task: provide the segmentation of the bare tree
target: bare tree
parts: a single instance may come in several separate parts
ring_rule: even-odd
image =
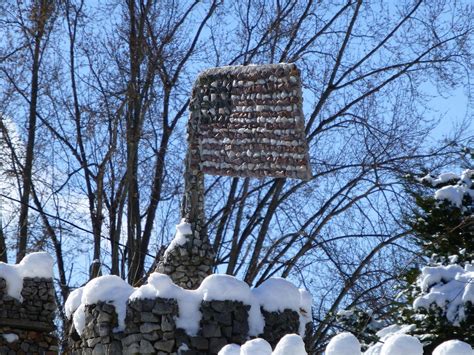
[[[372,305],[382,314],[392,299],[396,271],[410,261],[411,255],[405,240],[406,230],[400,222],[405,207],[410,203],[401,186],[400,177],[449,164],[466,135],[458,134],[439,144],[428,143],[437,115],[429,106],[429,97],[465,85],[472,66],[472,5],[462,2],[451,4],[441,1],[406,0],[395,4],[379,1],[268,1],[260,0],[224,2],[134,0],[100,2],[97,6],[81,0],[67,0],[59,2],[32,1],[22,7],[9,0],[0,19],[3,39],[0,43],[0,114],[17,122],[25,144],[25,157],[17,152],[16,174],[21,187],[21,247],[18,251],[41,246],[55,251],[63,300],[70,287],[106,272],[116,274],[137,285],[152,270],[162,247],[168,243],[179,214],[188,100],[192,83],[198,71],[211,66],[262,63],[295,62],[302,71],[307,132],[314,178],[308,183],[282,179],[257,180],[219,177],[206,177],[207,228],[216,253],[216,269],[242,278],[251,285],[259,285],[271,276],[285,276],[309,288],[315,296],[313,351],[321,351],[338,310],[351,305]],[[34,8],[44,15],[21,22],[23,10]],[[45,236],[30,237],[36,230],[27,227],[27,221],[41,226]],[[29,4],[45,5],[41,11]]]
[[[39,75],[41,63],[45,47],[54,22],[54,2],[47,0],[38,0],[25,5],[18,1],[16,8],[16,23],[17,29],[20,33],[27,49],[30,61],[30,71],[31,75],[30,88],[28,100],[29,111],[28,116],[28,134],[26,142],[26,152],[22,172],[22,186],[21,201],[19,221],[19,233],[17,253],[17,263],[23,258],[26,252],[28,236],[28,206],[30,199],[32,174],[36,133],[37,116],[36,113],[38,103],[39,89]]]

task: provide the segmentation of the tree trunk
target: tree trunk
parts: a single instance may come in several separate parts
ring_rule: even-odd
[[[51,6],[48,0],[41,0],[37,6],[40,8],[33,7],[32,10],[33,23],[36,30],[34,37],[34,45],[31,72],[31,83],[29,108],[28,131],[24,168],[22,174],[22,184],[23,188],[20,199],[21,203],[19,221],[19,236],[17,254],[17,262],[21,261],[26,252],[28,237],[28,222],[29,202],[31,190],[32,167],[33,167],[37,114],[36,115],[39,86],[39,73],[41,53],[44,33],[45,33],[45,26],[50,14]]]

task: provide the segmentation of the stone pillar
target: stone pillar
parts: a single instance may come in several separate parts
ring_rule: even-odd
[[[190,108],[191,112],[188,124],[188,150],[185,162],[185,188],[181,211],[182,220],[191,225],[191,234],[184,235],[187,241],[183,244],[175,244],[172,248],[168,248],[158,264],[157,271],[169,275],[175,284],[187,289],[197,289],[205,277],[211,274],[214,258],[213,249],[209,241],[205,224],[204,201],[204,176],[200,164],[200,156],[199,143],[197,139],[197,133],[199,128],[201,115],[196,100],[196,92],[199,88],[194,87]]]

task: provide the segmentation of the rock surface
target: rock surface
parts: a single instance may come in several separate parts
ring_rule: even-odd
[[[184,330],[177,327],[175,320],[180,311],[177,301],[172,299],[158,298],[154,299],[137,299],[129,301],[127,305],[126,326],[123,332],[114,331],[118,324],[117,317],[113,306],[103,302],[85,307],[86,326],[80,338],[72,327],[69,337],[71,353],[75,355],[90,354],[164,354],[201,355],[209,354],[216,355],[225,345],[233,343],[241,345],[250,339],[248,322],[250,305],[235,301],[202,301],[200,308],[202,315],[199,332],[193,336],[188,335]],[[265,312],[265,332],[258,336],[265,339],[273,346],[286,334],[297,332],[299,325],[299,315],[294,311],[286,310],[282,312]]]
[[[4,278],[0,278],[0,354],[57,354],[59,350],[57,337],[53,333],[55,327],[53,322],[56,305],[54,294],[54,287],[52,279],[48,278],[29,278],[25,277],[23,280],[23,287],[21,293],[22,299],[21,303],[18,299],[8,296],[7,291],[7,284]]]

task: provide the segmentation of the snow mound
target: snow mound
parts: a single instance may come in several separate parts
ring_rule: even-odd
[[[457,340],[452,340],[441,343],[434,351],[432,355],[474,355],[474,352],[470,345],[464,342]]]
[[[381,329],[376,333],[380,341],[376,343],[368,348],[364,353],[364,355],[381,355],[382,347],[386,341],[395,335],[399,335],[408,333],[417,327],[414,325],[398,325],[394,324],[396,325],[391,325]]]
[[[233,344],[229,344],[225,346],[219,351],[218,355],[240,355],[241,353],[241,348],[239,345]]]
[[[298,333],[302,336],[304,336],[305,332],[306,325],[312,321],[312,296],[310,292],[305,289],[299,288],[300,298],[300,307],[299,312],[300,318],[299,316],[300,325]]]
[[[19,264],[12,265],[0,262],[0,276],[6,280],[7,286],[7,293],[8,295],[17,299],[21,302],[22,300],[21,292],[23,287],[23,281],[24,277],[33,278],[37,277],[42,278],[53,278],[53,270],[54,260],[47,252],[35,252],[25,256]]]
[[[135,289],[119,277],[114,275],[107,275],[105,276],[98,277],[88,282],[84,288],[81,299],[81,304],[85,305],[96,304],[101,301],[114,305],[118,318],[118,326],[114,331],[121,331],[125,329],[126,304],[128,299]],[[79,333],[79,329],[76,329]],[[76,312],[80,309],[78,308]],[[80,331],[82,332],[83,328]]]
[[[79,335],[82,335],[83,331],[85,328],[85,308],[84,304],[81,303],[79,307],[76,310],[73,315],[73,321],[74,327],[76,331]]]
[[[294,355],[307,355],[307,352],[305,350],[305,345],[302,339],[299,335],[293,334],[289,334],[281,338],[274,350],[272,355],[285,355],[289,354]]]
[[[197,335],[200,326],[200,322],[202,315],[200,311],[201,295],[198,290],[186,290],[180,288],[180,292],[178,293],[176,298],[178,302],[179,312],[179,316],[176,320],[176,325],[177,327],[185,330],[187,334],[192,336]]]
[[[241,346],[241,350],[240,354],[243,355],[272,355],[272,349],[270,345],[267,341],[263,339],[258,338],[246,342],[246,343]]]
[[[301,337],[296,334],[289,334],[280,339],[273,352],[271,346],[266,340],[258,338],[248,341],[241,346],[234,344],[227,345],[219,351],[218,355],[307,355],[304,343]]]
[[[423,355],[423,346],[417,338],[404,333],[415,329],[415,325],[391,325],[377,332],[380,341],[368,348],[363,354],[366,355]],[[341,333],[332,338],[325,351],[325,355],[361,355],[359,341],[350,333]],[[469,344],[458,340],[450,340],[441,344],[433,351],[432,355],[474,355],[474,351]],[[293,355],[293,352],[286,353]]]
[[[326,348],[325,355],[347,355],[349,354],[354,355],[361,355],[361,346],[359,342],[356,337],[352,334],[348,332],[344,332],[337,335],[332,338],[328,344]]]
[[[433,304],[442,309],[448,320],[455,325],[459,325],[466,318],[465,310],[467,302],[474,303],[474,270],[473,266],[468,264],[463,268],[458,265],[427,267],[423,268],[420,276],[418,282],[424,294],[415,299],[413,306],[416,309],[420,308],[429,309]]]
[[[65,303],[64,310],[65,308],[65,314],[68,319],[72,318],[71,317],[81,304],[81,300],[84,288],[85,287],[80,287],[71,292],[68,297]]]
[[[164,256],[165,257],[170,251],[178,246],[182,246],[183,245],[187,242],[188,238],[187,237],[185,237],[193,234],[191,224],[187,223],[185,219],[182,219],[180,223],[176,226],[176,232],[175,236],[165,251]]]
[[[202,292],[203,300],[206,301],[210,301],[215,300],[220,301],[229,300],[242,302],[246,304],[250,304],[252,296],[252,293],[248,285],[244,282],[232,276],[217,274],[206,277],[198,289]]]
[[[36,252],[26,255],[18,265],[18,268],[20,268],[22,276],[32,278],[36,277],[43,278],[53,278],[53,272],[54,260],[48,253],[44,252]]]
[[[380,355],[381,353],[382,348],[383,344],[381,343],[376,343],[376,344],[369,347],[364,353],[364,355]]]
[[[380,355],[423,355],[423,347],[419,340],[416,338],[406,334],[395,334],[388,339],[382,346]]]
[[[167,275],[155,272],[149,275],[147,280],[147,284],[143,285],[137,289],[128,297],[132,300],[139,299],[153,299],[158,297],[163,298],[171,298],[176,299],[181,292],[182,288],[174,284],[170,277]]]
[[[282,278],[270,278],[252,291],[254,295],[259,301],[260,304],[265,310],[270,312],[281,311],[288,309],[299,311],[301,298],[299,289],[287,280]]]

